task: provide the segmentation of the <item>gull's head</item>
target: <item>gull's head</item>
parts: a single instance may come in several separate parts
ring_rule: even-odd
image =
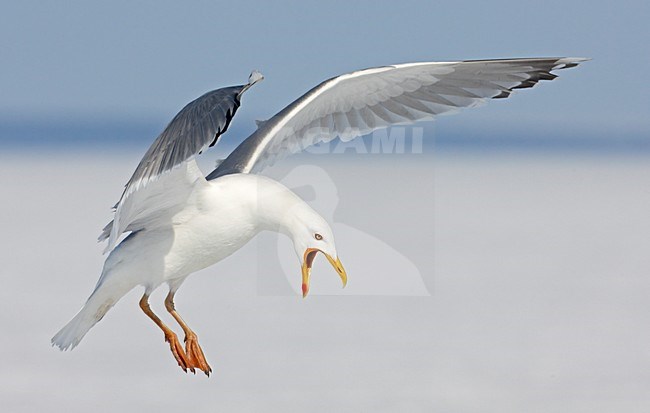
[[[301,262],[302,280],[302,293],[305,298],[309,290],[311,270],[314,260],[320,252],[330,263],[341,279],[344,288],[347,282],[347,275],[342,265],[337,253],[333,234],[331,228],[325,220],[306,204],[300,203],[293,207],[290,211],[291,216],[289,232],[292,239],[297,256]]]
[[[301,263],[302,279],[302,292],[304,297],[308,294],[312,267],[314,261],[320,253],[327,259],[341,279],[345,288],[347,281],[347,275],[338,257],[332,231],[326,220],[322,217],[297,195],[280,183],[265,177],[257,175],[241,174],[234,177],[238,180],[237,188],[249,188],[239,193],[240,197],[250,196],[254,206],[254,216],[260,229],[274,231],[285,234],[292,240],[295,251]],[[252,187],[242,186],[242,182],[253,183]]]

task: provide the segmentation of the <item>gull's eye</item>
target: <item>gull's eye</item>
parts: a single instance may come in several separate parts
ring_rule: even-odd
[[[321,240],[323,239],[322,235],[318,233],[315,233],[314,236],[315,239],[320,241]]]

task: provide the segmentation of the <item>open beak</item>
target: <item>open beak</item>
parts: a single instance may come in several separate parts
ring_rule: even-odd
[[[304,254],[302,268],[302,290],[303,298],[307,296],[309,290],[310,276],[312,265],[316,255],[318,252],[322,252],[341,278],[344,287],[346,286],[347,280],[347,275],[343,267],[341,262],[337,257],[336,261],[334,258],[320,250],[315,248],[308,248]]]

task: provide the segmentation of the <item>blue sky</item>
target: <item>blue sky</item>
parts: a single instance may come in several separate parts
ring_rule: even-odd
[[[524,3],[520,1],[467,2],[419,2],[402,0],[398,2],[295,1],[291,2],[141,1],[137,2],[37,1],[5,2],[0,7],[0,118],[5,136],[16,122],[53,124],[128,123],[151,125],[153,136],[145,137],[149,142],[180,107],[209,89],[244,82],[252,68],[261,70],[267,79],[248,94],[233,126],[243,134],[253,129],[252,120],[267,118],[314,85],[330,76],[370,66],[413,61],[538,56],[585,56],[595,59],[579,68],[563,72],[560,79],[472,112],[444,120],[443,127],[483,130],[536,130],[550,133],[611,134],[644,137],[650,129],[649,111],[650,31],[646,23],[650,13],[650,3],[643,1],[604,2],[552,1]]]

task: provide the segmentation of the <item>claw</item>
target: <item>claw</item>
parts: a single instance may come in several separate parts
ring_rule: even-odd
[[[189,359],[179,341],[177,337],[174,333],[166,333],[165,336],[165,341],[170,344],[170,349],[180,368],[187,373],[188,368],[192,371],[194,370],[189,360]]]
[[[188,357],[191,366],[198,368],[202,371],[209,377],[212,370],[206,360],[203,352],[198,342],[198,337],[194,334],[185,336],[185,340],[186,346],[185,351]]]

